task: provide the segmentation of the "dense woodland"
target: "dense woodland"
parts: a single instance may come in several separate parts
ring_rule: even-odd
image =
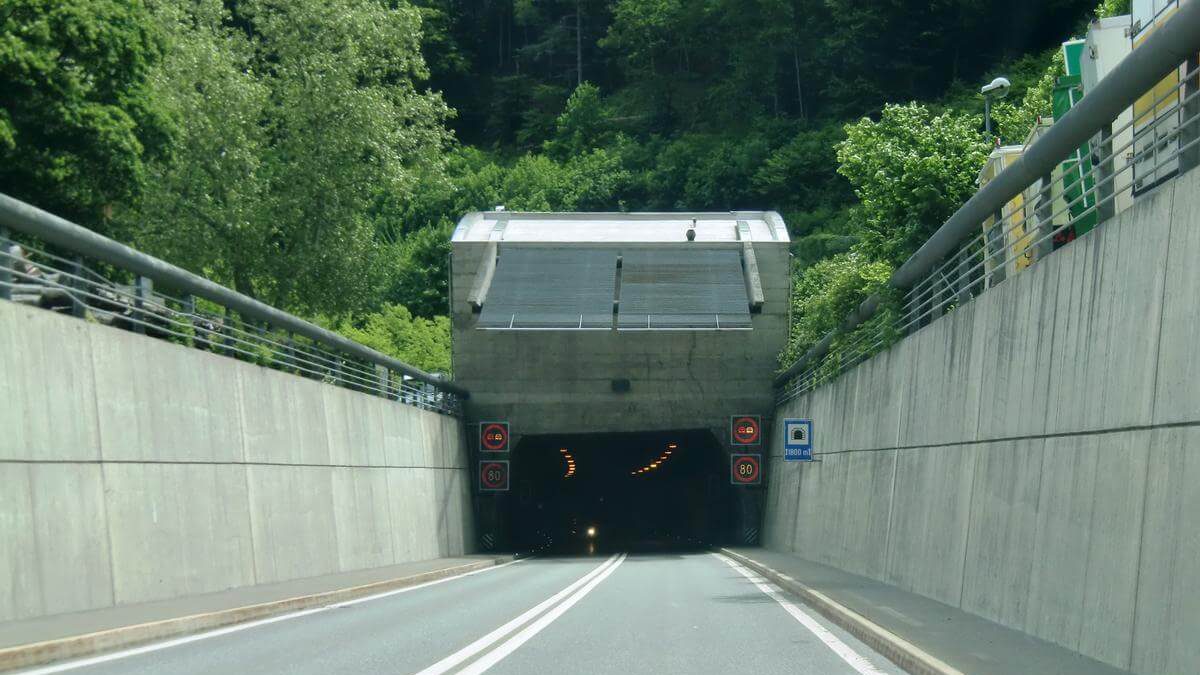
[[[1124,0],[937,0],[927,2],[827,0],[5,0],[0,6],[0,190],[284,308],[314,319],[426,369],[449,370],[446,265],[450,227],[464,212],[501,205],[526,210],[779,209],[795,242],[794,334],[783,361],[803,351],[871,291],[969,196],[992,141],[984,135],[979,85],[1002,73],[1014,82],[1014,94],[995,111],[1002,140],[1021,141],[1036,115],[1048,112],[1059,41],[1081,32],[1088,18],[1128,11]]]

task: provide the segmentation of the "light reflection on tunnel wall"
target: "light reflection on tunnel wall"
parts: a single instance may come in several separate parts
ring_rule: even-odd
[[[707,431],[525,437],[512,454],[515,499],[509,501],[507,519],[516,549],[568,552],[599,552],[616,549],[678,547],[723,543],[730,520],[730,493],[725,456],[717,440]],[[588,536],[588,527],[596,529],[594,535]]]

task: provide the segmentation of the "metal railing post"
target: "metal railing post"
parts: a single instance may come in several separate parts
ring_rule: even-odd
[[[285,345],[285,360],[287,369],[294,373],[299,373],[296,355],[294,335],[290,330],[287,334]]]
[[[12,272],[14,261],[12,254],[13,245],[9,239],[9,233],[8,228],[0,226],[0,244],[3,248],[0,251],[0,299],[8,300],[12,299],[13,291],[12,287],[14,276]]]
[[[1052,221],[1053,207],[1053,174],[1047,174],[1039,179],[1041,183],[1034,212],[1037,223],[1036,229],[1038,241],[1036,256],[1039,261],[1052,252],[1054,244],[1051,234],[1055,228]]]
[[[1095,182],[1096,216],[1097,224],[1107,221],[1115,215],[1115,182],[1113,158],[1112,129],[1112,124],[1108,123],[1101,128],[1094,158],[1095,174]]]
[[[221,339],[218,347],[225,356],[233,358],[237,356],[232,347],[232,337],[230,334],[232,323],[234,319],[232,311],[226,308],[223,313],[221,325],[218,333]]]
[[[376,364],[375,367],[377,382],[377,393],[384,398],[389,398],[389,372],[388,367]]]
[[[71,277],[62,284],[65,288],[70,302],[72,317],[81,318],[86,317],[86,305],[81,296],[81,292],[86,290],[85,285],[82,279],[84,266],[81,258],[75,257],[69,268],[69,273]]]
[[[139,275],[136,280],[135,285],[135,291],[134,310],[137,315],[133,328],[136,333],[145,334],[146,330],[145,324],[148,323],[147,315],[146,304],[150,297],[153,287],[153,283],[151,279]]]
[[[181,307],[188,329],[185,345],[194,348],[196,344],[195,305],[195,300],[193,296],[189,294],[185,294],[181,301]]]

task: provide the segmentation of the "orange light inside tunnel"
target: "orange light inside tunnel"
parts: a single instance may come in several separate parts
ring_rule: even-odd
[[[574,476],[576,467],[573,457],[566,448],[561,448],[560,452],[567,463],[567,468],[563,478],[569,478]]]

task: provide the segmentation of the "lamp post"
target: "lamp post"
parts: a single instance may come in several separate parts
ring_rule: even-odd
[[[1011,84],[1009,80],[1003,77],[997,77],[990,83],[982,87],[980,91],[984,98],[985,102],[985,131],[990,138],[992,135],[992,126],[991,111],[993,99],[999,100],[1005,98],[1008,94],[1011,88]]]

